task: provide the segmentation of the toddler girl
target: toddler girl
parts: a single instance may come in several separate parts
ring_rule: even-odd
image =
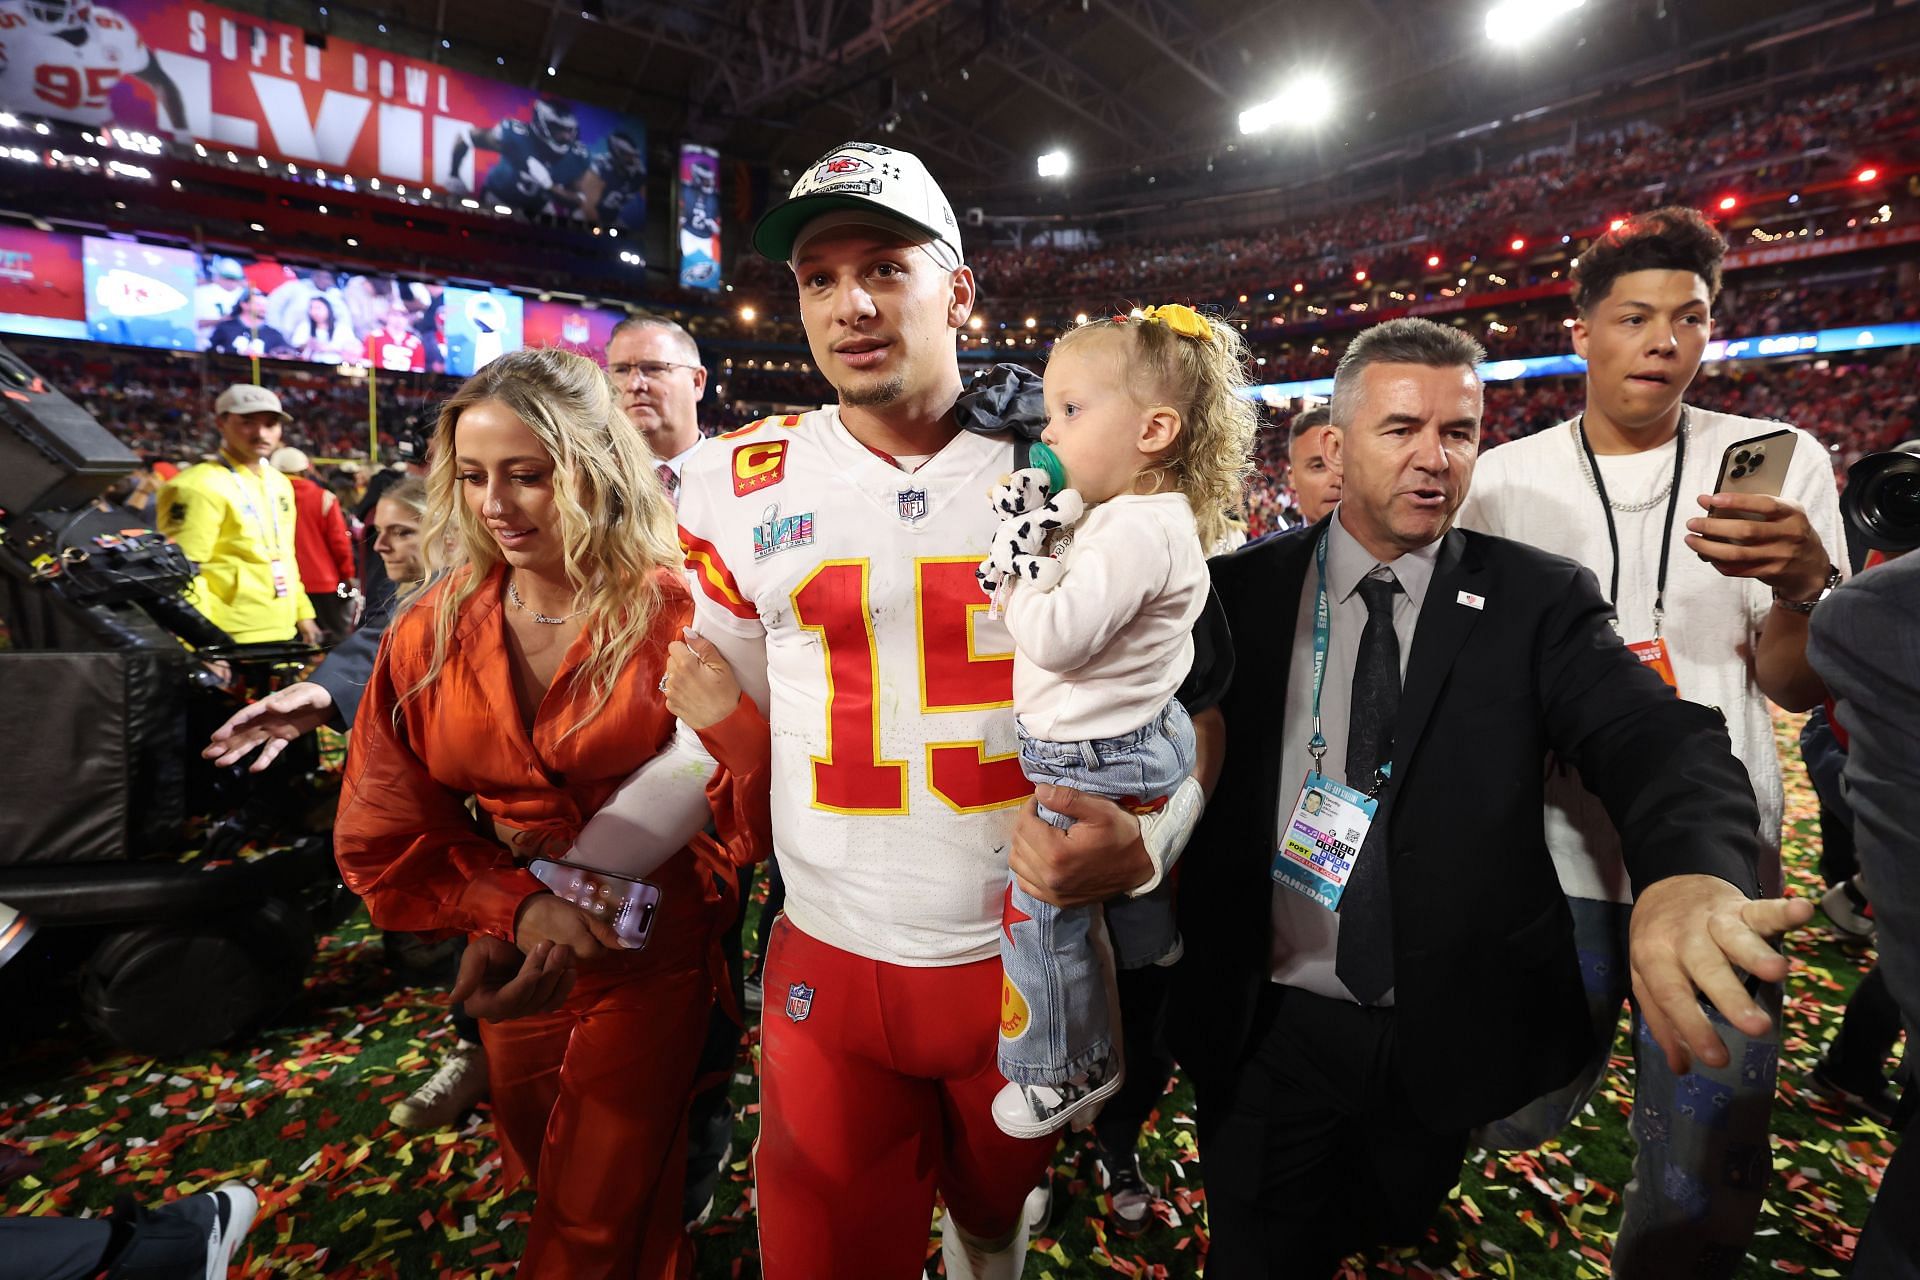
[[[1192,630],[1210,590],[1204,550],[1222,540],[1248,470],[1257,410],[1243,398],[1245,346],[1233,326],[1174,304],[1080,326],[1057,342],[1043,379],[1047,426],[1033,454],[1041,469],[1018,472],[996,498],[1015,514],[1003,524],[979,576],[1003,612],[1015,645],[1014,698],[1023,769],[1030,780],[1088,791],[1143,813],[1161,807],[1194,768],[1194,730],[1175,695],[1193,660]],[[1002,934],[1003,988],[998,1065],[1010,1082],[993,1103],[998,1127],[1018,1138],[1051,1133],[1098,1106],[1121,1082],[1109,1003],[1109,974],[1095,944],[1099,914],[1093,907],[1057,908],[1028,894],[1015,878],[1010,885]],[[1181,951],[1170,895],[1165,889],[1115,902],[1106,909],[1117,964],[1127,969],[1175,962]],[[1057,828],[1071,827],[1072,819],[1042,807],[1039,815]]]

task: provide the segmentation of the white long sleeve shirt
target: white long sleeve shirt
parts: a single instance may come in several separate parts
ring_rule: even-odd
[[[1013,587],[1004,612],[1014,643],[1014,703],[1021,725],[1034,737],[1057,742],[1097,740],[1135,731],[1153,719],[1175,693],[1193,664],[1192,630],[1206,602],[1209,579],[1191,508],[1183,494],[1119,496],[1090,509],[1060,554],[1066,572],[1052,592],[1022,582]]]

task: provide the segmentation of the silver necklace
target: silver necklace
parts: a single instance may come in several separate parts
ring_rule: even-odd
[[[1613,511],[1624,514],[1641,513],[1652,509],[1664,503],[1670,495],[1674,481],[1670,473],[1662,488],[1648,499],[1632,503],[1616,501],[1609,495],[1603,495],[1587,459],[1587,448],[1583,413],[1573,423],[1574,439],[1577,460],[1588,485],[1597,495],[1601,495]],[[1689,431],[1689,408],[1683,405],[1676,434],[1684,437]]]
[[[534,622],[547,625],[560,625],[585,612],[584,606],[569,613],[558,617],[550,616],[529,608],[521,598],[513,581],[509,578],[507,582],[507,594],[515,607],[529,614]]]

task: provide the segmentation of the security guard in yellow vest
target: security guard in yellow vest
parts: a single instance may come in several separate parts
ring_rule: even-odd
[[[291,420],[274,393],[262,387],[238,383],[223,391],[214,404],[222,449],[210,460],[184,470],[162,489],[156,505],[160,531],[173,539],[199,568],[187,600],[239,643],[321,639],[311,604],[301,584],[295,553],[295,507],[291,484],[266,461],[280,443],[284,424]]]

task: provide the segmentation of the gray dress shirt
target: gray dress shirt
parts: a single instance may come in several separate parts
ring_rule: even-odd
[[[1393,625],[1399,643],[1401,676],[1404,680],[1418,617],[1432,578],[1439,547],[1438,541],[1382,565],[1343,527],[1341,508],[1337,507],[1328,528],[1327,585],[1330,607],[1329,646],[1321,700],[1322,729],[1327,745],[1324,774],[1364,791],[1371,781],[1345,778],[1352,677],[1368,609],[1356,588],[1365,576],[1392,576],[1402,588],[1395,598]],[[1335,974],[1339,916],[1296,892],[1275,884],[1272,891],[1271,980],[1349,1002],[1354,998]],[[1313,760],[1308,748],[1313,728],[1313,654],[1317,575],[1310,564],[1303,582],[1293,642],[1283,719],[1278,825],[1283,831]],[[1380,1003],[1392,1004],[1391,991]]]

